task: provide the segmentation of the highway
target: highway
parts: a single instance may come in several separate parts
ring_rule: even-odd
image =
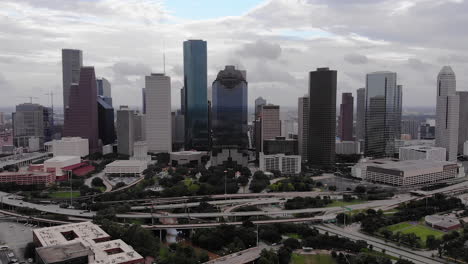
[[[260,257],[260,255],[261,251],[266,247],[259,246],[261,247],[254,247],[228,255],[219,258],[206,262],[203,263],[205,264],[237,264],[248,263],[252,262],[258,258]]]
[[[356,231],[352,231],[348,229],[341,228],[337,226],[333,225],[319,225],[314,227],[320,230],[343,237],[346,237],[352,240],[363,240],[374,247],[376,249],[385,249],[386,254],[394,256],[398,258],[401,256],[412,261],[417,264],[437,264],[442,263],[425,255],[420,252],[415,250],[411,250],[388,243],[386,243],[380,239],[375,237],[366,235]]]

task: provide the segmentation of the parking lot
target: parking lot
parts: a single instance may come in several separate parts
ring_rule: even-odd
[[[25,224],[1,220],[0,225],[0,245],[6,244],[19,262],[24,261],[24,250],[27,244],[33,241],[32,232],[32,226],[25,226]],[[6,264],[12,259],[7,256],[11,252],[8,250],[2,250],[0,253],[0,258],[1,264]]]

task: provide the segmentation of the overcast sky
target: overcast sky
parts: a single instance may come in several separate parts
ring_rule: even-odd
[[[215,76],[228,63],[246,70],[249,84],[249,105],[257,96],[262,96],[270,102],[284,106],[296,106],[298,97],[307,93],[308,72],[318,67],[329,67],[338,71],[338,92],[352,92],[365,85],[365,74],[374,71],[386,70],[398,72],[398,84],[403,84],[403,101],[405,106],[435,106],[436,76],[442,65],[451,65],[457,76],[457,90],[468,90],[468,2],[463,0],[240,0],[232,1],[206,0],[0,0],[0,106],[10,106],[30,100],[22,96],[37,96],[36,102],[48,104],[47,92],[52,91],[56,94],[54,105],[62,105],[61,48],[74,48],[83,50],[84,65],[95,67],[97,77],[104,77],[111,81],[114,106],[123,105],[140,106],[144,75],[162,71],[162,53],[166,51],[166,73],[172,77],[172,105],[178,108],[182,81],[182,42],[187,39],[205,39],[208,43],[208,82],[210,86]]]

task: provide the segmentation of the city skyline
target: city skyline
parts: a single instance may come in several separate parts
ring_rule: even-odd
[[[124,95],[131,93],[139,94],[146,74],[163,71],[162,52],[166,53],[166,74],[172,78],[172,106],[179,107],[178,95],[182,86],[182,42],[187,39],[205,39],[208,43],[208,83],[214,81],[217,71],[225,65],[231,64],[249,72],[249,105],[257,97],[268,93],[267,101],[287,107],[295,107],[297,98],[307,91],[307,72],[317,67],[329,67],[338,70],[338,93],[351,92],[356,96],[355,89],[365,86],[365,74],[375,71],[386,70],[397,72],[406,89],[404,105],[425,106],[435,105],[435,93],[431,92],[439,69],[444,65],[451,65],[455,72],[467,72],[466,53],[462,48],[467,38],[452,31],[450,23],[440,20],[447,13],[462,14],[467,7],[466,1],[418,1],[405,6],[402,2],[375,1],[371,2],[356,1],[342,5],[336,2],[312,1],[308,2],[274,1],[243,1],[230,11],[219,11],[221,4],[215,4],[197,17],[180,18],[187,14],[167,2],[136,1],[122,4],[114,8],[105,5],[103,1],[65,1],[57,5],[52,5],[47,1],[35,2],[21,1],[2,1],[2,14],[7,16],[0,22],[11,27],[5,27],[5,34],[28,30],[32,33],[22,37],[22,45],[15,45],[15,40],[9,39],[2,44],[7,46],[0,60],[0,89],[11,91],[8,99],[1,98],[0,103],[5,106],[13,106],[24,101],[20,96],[26,96],[34,91],[55,93],[55,107],[60,108],[62,99],[60,57],[60,48],[79,49],[83,51],[84,65],[95,65],[97,77],[106,77],[112,83],[115,105],[141,106],[141,95],[129,98]],[[437,28],[443,39],[449,37],[456,40],[446,44],[436,40],[432,41],[411,27],[395,33],[392,28],[410,20],[415,21],[418,28]],[[345,11],[360,12],[360,8],[365,2],[367,10],[376,10],[376,14],[358,22],[345,15]],[[307,15],[320,9],[333,17],[328,21],[316,21]],[[64,24],[63,29],[52,28],[40,20],[40,13],[51,17],[53,24]],[[270,21],[264,14],[275,7],[282,11],[277,20]],[[84,11],[84,16],[72,22],[64,19],[61,15]],[[461,73],[458,82],[461,91],[468,89],[466,76]],[[389,24],[377,23],[376,15],[394,17]],[[89,19],[97,17],[96,10],[102,10],[102,15],[90,31]],[[111,48],[105,43],[117,39],[131,39]],[[129,22],[116,22],[115,14],[129,16]],[[48,105],[49,98],[44,95],[33,102]],[[374,23],[379,30],[369,31],[362,23]],[[101,32],[110,32],[110,26],[118,26],[115,32],[107,34],[104,42]],[[132,12],[131,6],[149,10],[154,12]],[[30,28],[21,20],[36,22],[38,27]],[[456,23],[463,23],[466,17],[452,16]],[[423,21],[421,13],[432,17],[433,22]],[[135,32],[126,31],[130,23],[137,26]],[[141,49],[134,50],[134,40],[140,40]],[[22,72],[26,68],[31,75],[27,78],[22,78]],[[287,89],[291,96],[284,98],[280,95]],[[297,17],[289,20],[287,25],[282,22],[289,17]],[[262,67],[262,61],[267,61],[269,65]],[[33,41],[23,41],[34,37],[38,42]],[[338,22],[333,14],[343,20]]]

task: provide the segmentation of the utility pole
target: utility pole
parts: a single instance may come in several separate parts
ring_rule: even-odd
[[[225,170],[224,173],[225,173],[224,182],[225,196],[225,200],[227,200],[227,170]]]

